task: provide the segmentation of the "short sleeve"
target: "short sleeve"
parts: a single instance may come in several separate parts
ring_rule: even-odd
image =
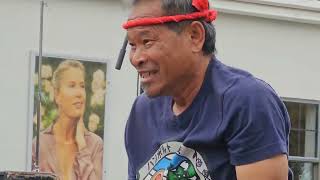
[[[132,123],[135,122],[135,109],[137,101],[138,97],[133,104],[132,107],[129,117],[127,121],[126,127],[125,129],[125,133],[124,138],[125,136],[125,146],[127,154],[128,160],[128,180],[136,180],[136,171],[134,170],[133,163],[133,158],[131,154],[132,149],[131,145],[128,144],[133,143],[134,143],[129,140],[132,135],[131,131],[129,130],[129,126],[130,127],[136,123]]]
[[[127,147],[128,146],[127,143],[127,138],[125,138],[125,144],[127,150],[128,162],[128,180],[136,180],[136,174],[133,167],[132,163],[132,159],[129,153],[129,151]],[[127,131],[125,131],[125,137],[127,136]]]
[[[231,87],[228,90],[224,95],[223,106],[223,122],[226,123],[224,136],[227,143],[231,164],[236,165],[240,165],[247,164],[267,159],[280,154],[288,154],[288,137],[290,125],[287,111],[282,101],[270,86],[264,82],[248,76],[246,79],[240,80]]]
[[[128,166],[128,180],[136,180],[136,176],[132,167],[131,163],[129,161]]]

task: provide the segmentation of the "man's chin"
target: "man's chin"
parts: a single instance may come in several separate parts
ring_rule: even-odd
[[[161,95],[152,94],[144,93],[150,98],[155,98]]]
[[[155,98],[156,97],[161,96],[161,95],[159,91],[153,90],[149,88],[144,88],[143,90],[146,95],[150,98]]]

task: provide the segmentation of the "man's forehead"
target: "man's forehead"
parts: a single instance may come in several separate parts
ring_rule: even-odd
[[[137,37],[151,36],[153,37],[159,35],[159,33],[158,32],[160,27],[152,25],[150,26],[140,26],[128,29],[128,37],[129,41],[134,38]]]
[[[131,20],[139,18],[150,17],[158,17],[162,15],[163,13],[161,6],[161,0],[144,0],[134,5],[129,16],[128,20]]]

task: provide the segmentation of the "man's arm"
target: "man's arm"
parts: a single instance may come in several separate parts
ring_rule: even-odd
[[[256,179],[263,180],[287,180],[288,178],[288,162],[287,157],[284,153],[283,155],[278,155],[268,159],[252,163],[249,164],[236,166],[236,170],[237,178],[239,180],[258,180]]]

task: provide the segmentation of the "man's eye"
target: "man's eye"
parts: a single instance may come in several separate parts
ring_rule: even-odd
[[[131,50],[135,50],[136,46],[132,43],[129,43],[129,44],[131,48]]]
[[[152,41],[150,40],[143,40],[143,42],[144,46],[149,47],[152,45]]]

